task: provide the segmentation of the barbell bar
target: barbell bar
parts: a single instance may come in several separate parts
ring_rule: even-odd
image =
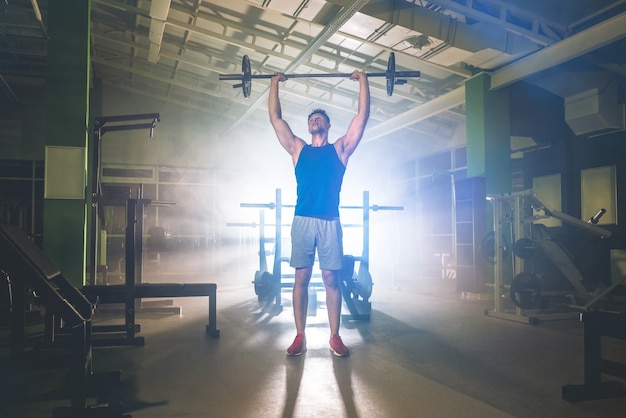
[[[233,88],[241,88],[245,98],[249,98],[251,91],[252,79],[269,79],[273,77],[273,74],[252,74],[249,56],[245,54],[242,60],[242,74],[219,74],[219,81],[242,81],[240,83],[233,85]],[[395,71],[395,54],[391,52],[388,60],[386,72],[377,72],[367,73],[368,77],[386,77],[386,88],[388,96],[392,96],[395,84],[400,85],[407,83],[406,78],[418,78],[422,75],[420,71]],[[343,78],[350,77],[352,73],[309,73],[307,74],[285,74],[286,79],[295,78]]]

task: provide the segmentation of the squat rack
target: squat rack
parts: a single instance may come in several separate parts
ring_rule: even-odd
[[[267,203],[240,203],[241,208],[260,208],[259,219],[259,267],[254,276],[255,291],[261,301],[273,304],[273,310],[282,311],[281,290],[293,286],[288,282],[283,282],[281,278],[290,277],[282,273],[282,262],[289,262],[289,257],[282,254],[282,227],[290,225],[282,222],[282,208],[296,208],[291,204],[282,204],[282,190],[276,188],[275,201]],[[351,314],[342,316],[344,321],[369,320],[371,309],[370,298],[373,284],[369,268],[370,250],[369,246],[370,236],[370,211],[397,210],[403,210],[403,206],[394,206],[370,205],[369,191],[363,191],[363,206],[343,205],[339,209],[362,209],[362,224],[342,224],[342,227],[362,227],[362,256],[344,256],[344,268],[341,272],[340,284],[344,301]],[[265,244],[274,241],[274,259],[271,274],[267,269],[267,265]],[[265,224],[265,209],[275,210],[275,224]],[[274,226],[275,232],[273,239],[266,237],[265,226]],[[256,227],[257,223],[227,223],[227,226]],[[355,261],[360,262],[356,275],[353,270]],[[319,283],[311,283],[309,289],[323,286]]]

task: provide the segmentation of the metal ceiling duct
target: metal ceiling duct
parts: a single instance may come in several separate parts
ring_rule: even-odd
[[[159,1],[152,1],[150,5],[150,16],[151,20],[150,24],[149,33],[150,48],[149,50],[148,61],[155,64],[158,60],[164,32],[165,26],[169,12],[171,0],[161,0]]]
[[[580,135],[597,136],[625,129],[625,121],[624,104],[619,102],[618,93],[618,89],[615,81],[608,86],[596,87],[565,98],[564,104],[565,108],[565,120],[568,125],[576,135]]]

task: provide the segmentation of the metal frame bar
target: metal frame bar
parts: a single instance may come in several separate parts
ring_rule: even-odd
[[[97,280],[98,264],[98,240],[99,236],[98,225],[98,219],[102,226],[105,222],[103,208],[100,202],[102,198],[101,181],[101,143],[103,135],[107,132],[142,129],[150,129],[150,137],[152,137],[154,128],[157,122],[160,122],[160,113],[150,113],[148,114],[139,114],[96,117],[94,120],[94,138],[90,148],[92,153],[91,180],[91,184],[92,210],[90,222],[89,265],[90,273],[89,281],[91,285],[95,285]],[[152,120],[148,123],[130,124],[125,122],[138,121],[140,120]],[[105,126],[111,123],[120,123],[122,124]]]

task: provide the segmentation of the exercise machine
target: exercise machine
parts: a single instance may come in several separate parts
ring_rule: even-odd
[[[626,280],[623,278],[608,286],[588,289],[583,282],[583,275],[566,250],[554,238],[550,230],[536,221],[553,217],[599,239],[611,238],[611,232],[596,225],[604,211],[601,210],[587,222],[551,208],[530,190],[520,192],[487,196],[493,205],[494,230],[492,235],[493,249],[489,254],[493,256],[494,272],[494,309],[485,311],[487,315],[536,325],[540,320],[574,318],[582,311],[589,311],[596,308],[600,302]],[[563,279],[560,283],[554,278],[545,277],[536,267],[538,257],[542,257],[544,264],[550,264]],[[502,294],[508,294],[515,307],[514,312],[504,306]],[[558,306],[560,310],[547,310],[550,298],[559,298]],[[513,277],[508,286],[505,282],[506,269],[511,266]],[[507,266],[507,262],[513,263]]]
[[[35,243],[19,228],[12,225],[0,224],[0,267],[11,279],[12,298],[11,323],[11,350],[14,357],[25,361],[26,351],[25,321],[24,314],[24,295],[30,288],[35,292],[46,313],[46,326],[43,343],[47,344],[47,348],[52,348],[69,353],[65,356],[69,361],[68,387],[71,404],[69,408],[63,407],[55,409],[54,416],[78,417],[103,416],[117,417],[122,415],[122,406],[119,395],[121,375],[119,371],[95,373],[93,368],[92,321],[95,307],[77,288],[73,286]],[[88,405],[88,398],[97,395],[98,404]]]

